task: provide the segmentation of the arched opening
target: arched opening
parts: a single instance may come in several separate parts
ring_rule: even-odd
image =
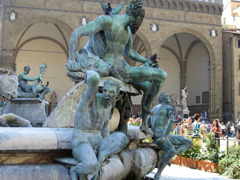
[[[59,25],[55,23],[46,21],[42,22],[37,22],[30,25],[19,34],[14,43],[14,54],[15,58],[16,70],[17,74],[23,73],[23,68],[28,65],[32,68],[29,74],[30,77],[38,76],[40,73],[39,67],[43,61],[48,66],[45,73],[43,77],[44,82],[49,81],[49,86],[52,92],[46,96],[47,101],[51,102],[51,94],[54,90],[57,95],[57,102],[75,85],[69,79],[66,75],[67,69],[65,65],[68,59],[68,42],[70,38],[70,33],[66,29]],[[28,83],[31,84],[31,82]]]
[[[209,90],[210,92],[210,58],[209,53],[206,46],[197,36],[187,33],[176,33],[167,38],[162,45],[160,49],[159,56],[159,67],[166,71],[168,75],[167,79],[163,85],[162,92],[166,92],[174,98],[179,97],[177,98],[181,99],[181,94],[180,96],[181,89],[187,88],[188,95],[187,100],[187,104],[191,115],[195,113],[200,113],[204,111],[209,112],[210,95]]]

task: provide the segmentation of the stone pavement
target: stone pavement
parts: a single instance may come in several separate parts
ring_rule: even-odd
[[[171,167],[167,166],[162,173],[162,175],[161,180],[229,180],[228,178],[218,175],[220,174],[207,172],[201,170],[193,169],[186,167],[172,164]],[[157,169],[154,169],[150,174],[149,173],[145,179],[148,180],[153,179],[154,176],[157,171]],[[150,178],[147,178],[148,177]]]

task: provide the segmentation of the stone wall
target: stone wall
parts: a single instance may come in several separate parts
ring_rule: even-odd
[[[148,56],[155,53],[159,54],[162,45],[167,38],[177,33],[187,33],[195,36],[203,43],[206,48],[210,58],[210,72],[209,85],[210,97],[209,114],[210,118],[222,118],[222,42],[221,17],[222,5],[220,4],[193,2],[176,0],[160,1],[151,0],[149,1],[143,1],[145,7],[146,15],[142,25],[139,30],[138,34],[145,44],[149,44],[147,51]],[[36,23],[43,22],[56,24],[58,27],[62,28],[70,35],[73,29],[75,29],[81,25],[81,18],[84,16],[90,21],[103,14],[99,1],[79,1],[75,0],[71,1],[55,1],[51,0],[49,1],[39,0],[35,1],[25,0],[17,0],[15,1],[4,1],[3,11],[2,28],[3,38],[1,43],[3,49],[1,58],[2,66],[12,69],[16,69],[16,46],[19,40],[29,27]],[[13,9],[18,15],[18,19],[11,23],[8,19],[8,13]],[[154,23],[159,24],[159,31],[155,32],[150,31],[150,25]],[[214,38],[210,36],[210,31],[213,27],[217,32],[217,36]],[[116,7],[120,2],[116,0],[111,0],[112,7]],[[88,38],[82,40],[81,47],[86,43],[87,39]],[[124,4],[128,4],[131,0],[126,0]],[[104,1],[105,3],[110,1]],[[124,13],[124,9],[121,13]]]
[[[68,168],[62,165],[58,164],[42,164],[40,165],[5,165],[0,167],[1,180],[49,180],[69,180],[71,179],[68,172]]]

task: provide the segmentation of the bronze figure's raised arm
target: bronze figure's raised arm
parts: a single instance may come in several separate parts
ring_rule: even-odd
[[[85,82],[87,83],[87,87],[83,94],[82,98],[79,103],[77,109],[75,116],[74,123],[74,129],[71,144],[73,157],[80,163],[75,166],[71,168],[70,173],[72,180],[77,180],[79,176],[86,176],[90,179],[97,180],[99,171],[104,160],[110,156],[116,154],[121,151],[125,148],[129,141],[127,136],[122,132],[117,132],[110,134],[108,123],[111,117],[112,113],[112,109],[115,103],[115,99],[119,92],[120,85],[113,81],[106,81],[103,87],[102,93],[98,93],[98,87],[100,80],[98,73],[90,70],[86,72]]]

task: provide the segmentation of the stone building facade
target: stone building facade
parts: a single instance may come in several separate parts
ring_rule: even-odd
[[[180,90],[187,86],[188,97],[187,101],[191,114],[207,111],[210,119],[217,118],[222,119],[222,28],[221,24],[222,2],[217,0],[213,1],[201,0],[203,1],[177,0],[142,0],[146,13],[145,18],[140,28],[134,37],[134,49],[142,55],[149,58],[154,52],[158,54],[159,67],[168,72],[168,77],[161,90],[168,93],[173,97],[180,97]],[[58,0],[38,0],[34,1],[26,0],[1,0],[1,29],[0,33],[1,67],[15,70],[18,74],[22,72],[25,65],[29,65],[32,69],[30,75],[31,76],[39,75],[39,66],[43,61],[47,64],[48,68],[43,78],[50,82],[50,87],[58,94],[58,100],[74,85],[66,76],[66,69],[65,65],[68,58],[68,44],[72,31],[85,23],[93,20],[97,17],[103,14],[99,1],[93,0],[74,0],[70,1]],[[110,2],[113,8],[123,1],[118,0],[104,1],[104,3]],[[136,111],[140,103],[140,97],[136,97],[132,99],[136,109]],[[86,36],[81,41],[80,47],[84,46],[88,39]],[[119,13],[125,13],[125,7],[131,0],[124,0],[125,4],[123,10]],[[139,66],[139,64],[128,60],[129,64]],[[50,94],[48,98],[50,101]]]
[[[240,23],[240,2],[238,1],[232,0],[225,4],[224,5],[224,10],[222,15],[223,33],[223,42],[222,40],[223,46],[223,119],[226,123],[226,121],[231,121],[236,122],[240,117]]]
[[[223,33],[223,119],[225,122],[230,121],[237,122],[237,120],[240,116],[240,62],[240,33],[227,30],[224,30]]]

